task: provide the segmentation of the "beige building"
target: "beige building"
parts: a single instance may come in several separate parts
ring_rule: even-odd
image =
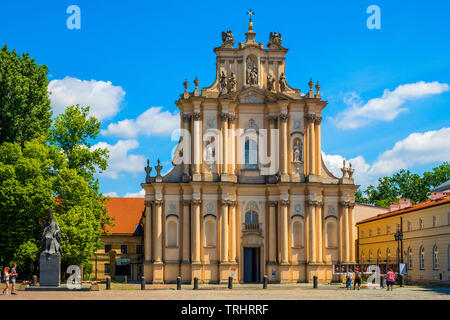
[[[146,182],[141,185],[145,190],[144,247],[144,274],[147,281],[153,283],[174,282],[179,275],[186,283],[197,277],[201,283],[224,283],[231,275],[235,282],[260,282],[265,274],[271,282],[308,282],[316,274],[320,280],[331,280],[333,262],[355,262],[355,235],[352,230],[355,223],[354,192],[357,188],[352,177],[354,169],[343,165],[341,178],[333,176],[325,166],[321,156],[321,131],[322,111],[328,103],[321,99],[319,83],[309,82],[309,90],[304,94],[286,83],[285,55],[289,50],[283,47],[280,33],[271,33],[267,46],[255,41],[255,33],[250,22],[245,42],[235,47],[232,31],[223,32],[221,46],[214,49],[216,56],[216,78],[213,84],[200,90],[198,78],[194,80],[195,88],[190,93],[188,81],[184,82],[185,90],[176,103],[180,110],[181,137],[173,160],[175,167],[165,175],[161,176],[161,165],[155,166],[156,176],[150,176],[151,167],[147,166]]]
[[[398,203],[391,204],[390,212],[366,219],[357,223],[359,238],[358,252],[359,258],[359,263],[385,263],[394,264],[401,260],[403,251],[403,262],[407,264],[408,269],[407,280],[414,282],[450,282],[450,195],[444,193],[432,192],[430,199],[412,206],[409,199],[400,199]],[[395,235],[399,229],[403,236],[403,241],[395,241]]]

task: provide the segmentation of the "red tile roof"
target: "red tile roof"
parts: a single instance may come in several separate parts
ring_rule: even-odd
[[[381,219],[394,216],[399,215],[410,212],[424,209],[444,204],[449,203],[450,203],[450,196],[446,196],[444,197],[436,200],[432,200],[430,199],[413,205],[409,207],[385,213],[360,221],[356,223],[358,225],[364,223]]]
[[[145,198],[129,198],[111,197],[109,201],[106,204],[107,214],[115,218],[112,222],[115,226],[107,226],[107,229],[110,234],[134,234],[136,227],[140,221],[145,208]]]

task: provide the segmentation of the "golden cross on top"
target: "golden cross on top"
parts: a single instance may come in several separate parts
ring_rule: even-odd
[[[249,19],[250,23],[252,20],[252,16],[256,14],[255,13],[252,9],[250,9],[247,11],[247,16],[248,14],[250,21]]]

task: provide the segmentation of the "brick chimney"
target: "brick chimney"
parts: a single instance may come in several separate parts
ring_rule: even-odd
[[[390,212],[395,211],[400,209],[400,207],[399,203],[391,202],[389,204],[389,210]]]
[[[431,192],[431,200],[438,200],[448,195],[450,195],[450,193],[448,192]]]
[[[411,206],[412,205],[410,199],[408,198],[401,198],[400,200],[399,198],[399,203],[400,209],[406,208]]]

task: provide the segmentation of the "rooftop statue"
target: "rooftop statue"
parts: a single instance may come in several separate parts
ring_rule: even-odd
[[[42,243],[43,253],[50,255],[51,254],[61,254],[62,252],[60,245],[61,231],[56,221],[53,220],[53,211],[50,209],[48,209],[47,212],[48,221],[44,224],[44,228],[42,238]]]
[[[235,41],[231,30],[227,30],[226,32],[222,32],[222,40],[223,42],[222,47],[227,47],[232,48],[234,45]]]
[[[276,49],[281,49],[282,47],[282,40],[281,33],[271,32],[269,38],[269,42],[267,46],[271,49],[273,48]]]
[[[283,92],[286,90],[286,79],[284,73],[281,73],[279,80],[280,87],[280,91]]]

